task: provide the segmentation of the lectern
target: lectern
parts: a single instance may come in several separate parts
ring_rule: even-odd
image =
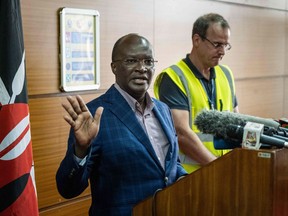
[[[157,192],[153,197],[150,197],[136,205],[133,209],[133,216],[288,216],[288,149],[277,149],[253,150],[237,148],[228,153],[166,188]]]

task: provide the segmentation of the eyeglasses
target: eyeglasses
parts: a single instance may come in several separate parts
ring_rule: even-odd
[[[217,42],[213,42],[211,41],[207,38],[203,36],[199,36],[204,40],[206,40],[216,49],[222,48],[226,51],[230,50],[232,47],[229,43],[224,44],[224,43]]]
[[[147,68],[153,68],[156,62],[157,63],[158,61],[151,58],[152,59],[143,59],[131,58],[127,58],[129,59],[120,60],[116,60],[112,62],[122,62],[127,66],[132,67],[136,67],[140,62]]]

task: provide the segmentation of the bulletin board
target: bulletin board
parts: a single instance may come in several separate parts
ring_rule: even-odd
[[[98,89],[100,86],[100,49],[99,45],[100,35],[99,18],[100,16],[98,10],[67,8],[63,8],[60,12],[60,50],[61,72],[61,84],[60,89],[67,92],[74,91],[89,90]]]

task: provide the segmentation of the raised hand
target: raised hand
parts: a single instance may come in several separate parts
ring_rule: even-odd
[[[103,107],[99,107],[96,111],[94,117],[91,114],[87,108],[81,96],[77,95],[74,99],[70,96],[67,97],[69,104],[62,104],[63,107],[69,115],[65,115],[64,118],[71,126],[74,130],[76,140],[75,147],[75,153],[77,157],[83,158],[86,154],[91,142],[97,135],[100,127],[100,123],[101,117],[103,111]]]

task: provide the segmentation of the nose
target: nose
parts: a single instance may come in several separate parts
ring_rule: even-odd
[[[148,71],[148,67],[146,65],[144,61],[144,59],[139,59],[138,62],[138,67],[140,63],[140,68],[138,69],[142,72],[147,72]]]
[[[145,73],[149,70],[148,69],[145,65],[146,64],[141,63],[140,65],[139,72],[144,73]]]
[[[225,55],[226,50],[225,49],[225,45],[220,46],[218,47],[218,51],[221,55]]]

